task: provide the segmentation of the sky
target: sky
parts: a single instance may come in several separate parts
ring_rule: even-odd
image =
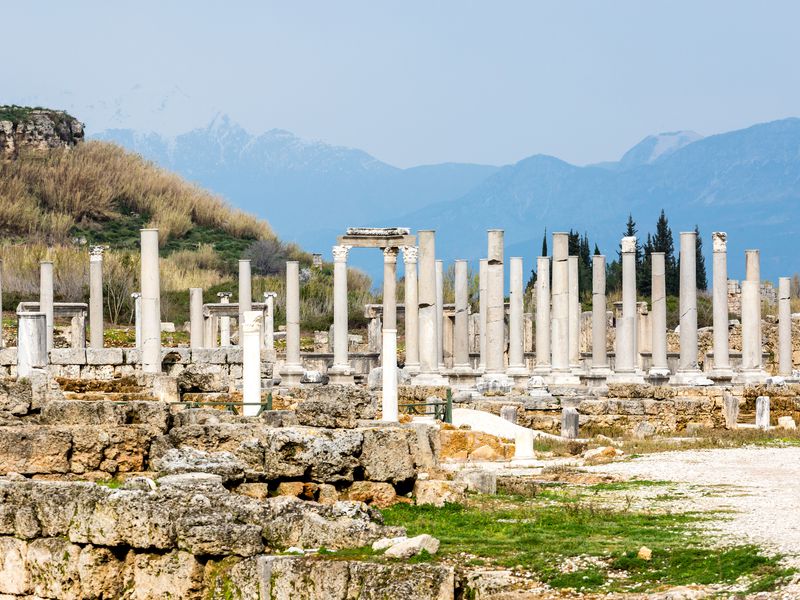
[[[280,127],[305,138],[362,149],[384,161],[401,167],[444,162],[507,164],[536,153],[550,154],[579,165],[616,159],[649,133],[690,129],[706,135],[800,114],[800,34],[800,3],[795,1],[745,2],[727,0],[578,2],[566,0],[481,2],[432,0],[311,2],[104,1],[38,2],[34,0],[3,5],[3,45],[7,53],[0,85],[0,103],[36,104],[68,109],[94,132],[116,126],[172,135],[207,125],[216,114],[227,114],[254,134]]]

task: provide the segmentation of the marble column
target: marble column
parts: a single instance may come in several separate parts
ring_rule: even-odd
[[[101,246],[95,246],[90,250],[89,289],[89,307],[90,347],[100,349],[104,347],[103,291],[103,278],[102,274],[103,254],[104,248]]]
[[[746,250],[746,278],[741,284],[741,312],[742,334],[742,367],[740,373],[737,377],[737,382],[748,383],[760,381],[765,374],[762,367],[761,301],[760,286],[760,259],[758,250]]]
[[[556,232],[553,236],[552,293],[551,325],[552,329],[551,346],[551,362],[553,383],[562,382],[570,375],[569,358],[569,315],[570,311],[569,294],[568,233]]]
[[[487,296],[487,319],[486,374],[496,375],[504,373],[505,325],[504,284],[503,260],[504,256],[504,230],[494,229],[488,231]]]
[[[238,328],[241,329],[243,322],[243,318],[244,312],[252,310],[252,286],[251,263],[250,259],[240,259],[238,263],[239,270],[238,285]],[[241,338],[238,344],[242,344]]]
[[[279,373],[281,377],[281,385],[287,387],[299,387],[304,371],[300,354],[300,302],[299,279],[299,261],[286,261],[286,351],[285,362]]]
[[[507,371],[508,375],[515,378],[526,378],[530,375],[524,357],[523,338],[523,320],[524,298],[523,267],[523,259],[519,257],[511,257],[509,263],[509,300],[510,304],[509,311],[509,363]]]
[[[141,350],[142,342],[142,314],[141,293],[135,292],[131,294],[134,304],[134,319],[135,341],[135,347]]]
[[[728,299],[727,248],[727,234],[723,232],[712,232],[713,250],[713,276],[712,285],[713,295],[712,299],[713,305],[713,372],[712,376],[716,379],[731,379],[733,375],[729,357],[729,322]]]
[[[577,256],[568,256],[568,275],[569,281],[568,285],[569,307],[568,328],[569,326],[569,362],[570,368],[574,371],[579,371],[581,366],[580,343],[580,335],[581,331],[580,327],[581,309],[579,294],[579,269]]]
[[[486,368],[486,352],[487,332],[486,328],[488,308],[487,301],[488,259],[481,259],[479,262],[479,352],[480,356],[479,361],[479,371],[485,372]]]
[[[444,317],[444,309],[443,288],[444,284],[443,275],[443,260],[435,260],[436,287],[436,311],[437,315],[436,319],[437,335],[437,358],[439,371],[443,372],[445,368],[444,357],[444,337],[443,333]]]
[[[791,299],[791,280],[787,277],[779,277],[778,294],[778,374],[782,376],[791,376],[793,368],[792,353],[792,338]]]
[[[637,296],[636,279],[636,236],[622,237],[621,244],[622,276],[622,316],[617,320],[616,335],[616,342],[615,373],[613,377],[614,381],[631,382],[638,381],[642,378],[637,374],[636,343]]]
[[[550,282],[550,259],[546,256],[539,256],[537,260],[536,303],[536,361],[534,373],[538,375],[547,375],[550,370],[551,345],[550,335],[551,331]]]
[[[264,343],[267,360],[275,360],[276,353],[275,349],[274,328],[275,304],[275,300],[278,295],[274,292],[264,292],[265,313],[264,324]]]
[[[698,369],[697,363],[698,345],[697,322],[696,255],[696,232],[680,232],[680,296],[679,300],[680,320],[680,348],[679,371],[694,371]]]
[[[242,362],[243,416],[257,416],[261,408],[261,342],[260,337],[261,333],[263,313],[259,311],[248,310],[243,313],[243,318],[240,324],[240,343],[242,350]]]
[[[161,373],[161,324],[160,301],[160,273],[159,260],[158,229],[142,229],[140,233],[141,237],[141,272],[142,336],[141,346],[142,350],[142,368],[144,373]]]
[[[651,299],[652,311],[651,366],[649,370],[649,377],[657,379],[670,377],[670,372],[667,359],[666,310],[666,285],[665,254],[661,252],[652,252],[650,256],[651,264]]]
[[[204,346],[203,317],[203,288],[189,288],[190,319],[190,347],[193,349],[201,348]]]
[[[332,248],[334,263],[334,299],[333,346],[333,366],[327,371],[332,384],[354,384],[353,371],[349,363],[348,354],[348,303],[347,280],[347,257],[350,246],[338,245]]]
[[[383,252],[384,256],[383,283],[383,328],[396,330],[397,326],[396,309],[396,266],[397,262],[398,248],[395,247],[391,248],[384,248]]]
[[[53,262],[48,260],[40,261],[40,297],[39,302],[40,312],[45,313],[46,323],[46,348],[48,352],[53,348],[54,330],[54,295],[53,272]]]
[[[468,265],[466,260],[456,260],[454,273],[455,303],[454,346],[454,373],[469,375],[473,373],[469,359],[468,320],[469,298],[468,271]]]
[[[47,339],[47,318],[43,312],[28,312],[18,314],[17,368],[17,378],[30,378],[33,370],[46,367],[48,362]]]
[[[420,230],[418,234],[419,260],[418,294],[420,374],[414,378],[413,383],[419,385],[444,385],[447,381],[438,373],[438,364],[437,351],[438,347],[437,330],[435,259],[435,232],[431,230]]]
[[[231,318],[228,316],[222,316],[219,318],[220,332],[220,347],[229,347],[231,344]],[[229,305],[232,294],[231,292],[219,292],[217,295],[220,300],[220,303]]]
[[[0,260],[0,348],[5,347],[4,340],[3,332],[2,311],[2,298],[3,276],[3,262],[4,261]]]
[[[417,271],[418,250],[416,246],[404,246],[402,250],[405,270],[404,292],[405,320],[405,364],[404,368],[410,375],[416,375],[420,369],[419,346],[418,338],[419,334],[418,276]]]
[[[389,329],[384,326],[382,333],[382,421],[397,422],[399,418],[398,410],[397,351],[396,341],[397,337],[397,329]]]
[[[594,255],[592,259],[592,349],[592,360],[591,373],[595,376],[608,376],[609,368],[607,357],[607,311],[606,288],[606,263],[604,255]]]

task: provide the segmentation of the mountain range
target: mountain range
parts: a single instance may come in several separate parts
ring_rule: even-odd
[[[529,267],[540,250],[543,232],[574,229],[587,233],[612,260],[616,254],[629,212],[637,222],[642,236],[654,229],[658,213],[664,208],[677,241],[678,232],[699,226],[709,264],[711,231],[728,231],[730,276],[743,275],[745,247],[762,249],[762,276],[770,278],[800,272],[800,264],[793,243],[800,231],[800,119],[790,118],[704,138],[695,132],[681,131],[648,136],[616,161],[584,166],[573,165],[551,156],[535,155],[504,167],[453,163],[399,169],[356,149],[306,141],[280,129],[253,136],[223,115],[207,126],[173,138],[121,129],[108,130],[89,136],[118,143],[227,197],[234,205],[267,218],[283,239],[294,240],[307,250],[328,255],[337,235],[350,225],[397,226],[437,230],[437,254],[447,261],[461,257],[475,261],[486,252],[486,228],[503,228],[506,232],[506,256],[521,255]],[[377,253],[353,253],[352,263],[379,277],[382,263]]]

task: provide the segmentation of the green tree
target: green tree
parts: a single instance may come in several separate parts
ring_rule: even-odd
[[[664,211],[662,208],[656,227],[656,233],[652,240],[652,251],[659,252],[663,252],[665,256],[665,285],[667,295],[676,296],[679,294],[679,275],[677,261],[675,255],[674,242],[673,235]]]
[[[638,292],[641,297],[650,297],[652,293],[652,266],[651,255],[653,251],[653,240],[651,234],[648,232],[643,249],[643,258],[641,267],[637,273],[641,273],[641,277],[637,277],[638,283]]]
[[[542,243],[542,247],[541,256],[548,256],[547,234],[547,231],[545,227]]]
[[[705,264],[705,259],[702,250],[702,238],[698,227],[696,224],[694,229],[696,236],[696,281],[697,289],[703,291],[707,291],[707,276]]]

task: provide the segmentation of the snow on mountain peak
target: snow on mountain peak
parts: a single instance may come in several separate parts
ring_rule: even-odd
[[[619,163],[624,167],[629,167],[653,163],[667,156],[696,141],[700,140],[703,136],[693,131],[676,131],[672,132],[666,132],[648,136],[625,153]]]

